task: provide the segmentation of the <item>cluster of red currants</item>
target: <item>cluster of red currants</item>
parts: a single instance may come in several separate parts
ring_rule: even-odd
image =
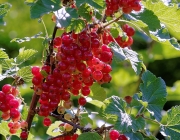
[[[124,134],[120,134],[117,130],[111,130],[109,133],[110,140],[128,140],[128,139]]]
[[[72,136],[68,135],[61,137],[53,139],[55,140],[77,140],[78,136],[78,134],[73,134]]]
[[[53,41],[53,45],[55,49],[55,56],[52,61],[54,65],[51,71],[51,66],[45,65],[41,68],[37,66],[32,67],[32,72],[33,76],[32,81],[34,88],[36,94],[40,95],[39,103],[40,103],[39,111],[39,115],[45,117],[43,123],[45,126],[49,126],[51,124],[51,120],[47,116],[56,109],[59,114],[65,113],[61,110],[70,109],[72,105],[71,99],[71,95],[78,96],[79,94],[78,104],[83,106],[87,103],[86,98],[90,93],[90,86],[92,86],[94,82],[98,82],[99,84],[111,82],[111,75],[109,74],[112,70],[111,65],[113,54],[111,50],[107,45],[103,44],[100,38],[96,32],[92,31],[84,31],[79,34],[69,33],[65,33],[60,37],[56,37]],[[45,72],[47,74],[42,74]]]
[[[106,16],[111,16],[121,8],[123,12],[123,13],[128,14],[132,12],[133,10],[135,11],[139,11],[141,10],[141,6],[139,2],[142,0],[106,0],[106,10],[105,12]]]
[[[134,28],[129,26],[128,24],[125,24],[121,27],[123,31],[123,34],[125,35],[121,36],[119,35],[118,37],[113,39],[113,38],[108,32],[104,32],[103,35],[103,43],[105,44],[109,44],[110,42],[114,42],[116,41],[121,48],[122,46],[122,48],[131,46],[133,44],[133,40],[132,36],[136,33],[135,32]]]
[[[2,111],[1,119],[6,120],[6,121],[11,119],[13,121],[8,123],[9,131],[11,134],[15,134],[19,129],[26,129],[28,125],[26,121],[22,120],[21,119],[21,114],[19,110],[19,108],[21,104],[21,99],[16,96],[20,93],[19,92],[18,89],[15,87],[9,84],[5,84],[2,88],[2,91],[0,91],[0,111]],[[23,131],[21,134],[22,139],[23,138],[27,138],[28,135],[27,132]]]

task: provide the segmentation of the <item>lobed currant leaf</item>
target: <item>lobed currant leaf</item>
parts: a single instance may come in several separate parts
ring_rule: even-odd
[[[84,21],[80,19],[72,19],[70,24],[66,29],[67,33],[68,32],[74,31],[75,33],[79,33],[84,29],[85,25]]]
[[[25,66],[27,67],[23,67],[17,71],[17,76],[19,76],[21,78],[26,82],[28,82],[32,80],[31,67],[29,66]]]
[[[101,0],[80,0],[76,1],[77,8],[78,6],[79,8],[82,4],[87,3],[93,7],[99,9],[103,9],[105,5],[105,2]]]
[[[124,134],[128,139],[139,140],[144,140],[144,139],[141,133],[137,132],[136,133],[132,132],[128,132],[130,133],[124,133]]]
[[[149,71],[145,71],[142,76],[142,80],[143,82],[142,84],[141,82],[140,89],[142,93],[142,101],[146,102],[148,103],[147,108],[147,109],[152,116],[155,117],[156,120],[159,121],[161,120],[161,110],[162,110],[164,105],[166,101],[167,92],[166,91],[166,86],[164,80],[160,78],[155,78],[153,74]]]
[[[81,5],[78,9],[77,13],[82,17],[88,21],[90,21],[92,17],[90,13],[91,12],[91,8],[90,5],[89,5],[86,3],[85,3]]]
[[[0,48],[0,60],[4,59],[8,59],[9,57],[7,53],[2,50],[4,49]]]
[[[167,112],[167,124],[165,125],[161,125],[161,127],[160,131],[163,136],[168,137],[171,139],[169,140],[178,139],[176,138],[180,137],[180,106],[175,106],[173,107],[169,110]]]
[[[39,18],[43,16],[43,15],[53,11],[58,11],[56,10],[60,9],[60,0],[48,0],[50,1],[44,0],[39,0],[31,6],[30,11],[31,17],[32,19],[37,18]]]
[[[15,59],[16,64],[20,65],[21,64],[26,61],[32,58],[33,56],[34,58],[34,55],[38,52],[36,50],[30,49],[25,50],[25,48],[21,48],[19,51],[19,54]]]

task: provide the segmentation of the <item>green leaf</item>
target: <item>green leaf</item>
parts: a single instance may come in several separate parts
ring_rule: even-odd
[[[149,30],[153,31],[157,31],[156,30],[161,28],[160,24],[160,20],[158,18],[154,13],[153,11],[146,9],[142,12],[136,13],[132,13],[131,16],[133,16],[136,20],[140,20],[144,22],[143,23],[147,24],[149,29]]]
[[[1,65],[2,65],[2,69],[5,70],[7,70],[13,67],[14,59],[10,58],[12,59],[4,59],[0,61]]]
[[[32,58],[32,56],[33,58],[36,52],[37,54],[37,51],[32,49],[29,49],[25,50],[25,48],[21,48],[19,51],[19,55],[17,56],[15,60],[18,65],[19,65],[28,60]]]
[[[84,21],[80,19],[72,19],[70,24],[66,29],[67,32],[74,31],[77,35],[79,33],[84,29],[85,25]]]
[[[120,112],[125,113],[125,110],[124,110],[126,106],[126,102],[118,97],[117,96],[113,96],[109,98],[107,98],[103,103],[105,104],[101,107],[100,114],[100,115],[107,118],[108,119],[117,120],[118,115],[119,117]]]
[[[132,66],[132,67],[136,73],[138,75],[139,75],[142,69],[142,66],[144,69],[145,66],[142,61],[142,57],[137,53],[135,51],[131,50],[126,47],[127,48],[123,48],[123,51],[126,57],[130,62]]]
[[[80,134],[77,140],[102,140],[102,138],[98,133],[92,132],[84,132],[86,133],[82,133],[81,136]]]
[[[102,86],[97,83],[94,83],[91,87],[91,92],[90,96],[92,99],[102,101],[106,99],[106,92],[103,87],[100,87]]]
[[[167,112],[167,123],[166,125],[162,125],[161,128],[161,130],[160,131],[163,136],[168,137],[171,139],[169,140],[174,140],[180,137],[180,106],[175,106],[173,107],[169,110]]]
[[[39,38],[43,38],[40,36],[42,33],[43,32],[39,32],[39,33],[33,36],[29,37],[25,37],[21,39],[19,38],[15,38],[10,41],[11,42],[16,42],[20,44],[21,43],[29,41],[32,39]]]
[[[92,17],[90,13],[91,11],[91,7],[86,3],[85,3],[81,5],[78,9],[77,13],[82,17],[88,21],[90,21]]]
[[[109,48],[110,46],[114,54],[114,60],[117,62],[123,61],[127,59],[121,47],[116,44],[117,43],[112,42],[109,44]]]
[[[56,17],[56,26],[60,28],[66,27],[70,25],[71,21],[72,17],[73,18],[77,19],[78,17],[77,10],[72,8],[66,8],[64,7],[60,9],[59,10],[54,12],[54,13]]]
[[[55,123],[51,124],[48,128],[46,134],[47,134],[54,137],[57,136],[61,134],[60,132],[59,125],[63,122],[59,121],[55,121]]]
[[[101,0],[76,0],[76,6],[79,7],[80,7],[82,4],[87,3],[93,7],[97,9],[103,9],[105,5],[105,2]]]
[[[142,66],[145,70],[146,69],[144,64],[143,63],[142,58],[139,54],[134,51],[129,49],[126,47],[127,48],[122,48],[115,43],[113,42],[112,42],[108,45],[111,47],[114,54],[114,58],[116,62],[120,62],[125,60],[129,60],[131,64],[133,69],[136,73],[138,75],[139,75],[142,69]]]
[[[4,136],[6,139],[7,135],[11,134],[9,132],[8,122],[6,121],[1,120],[0,127],[0,134]]]
[[[26,119],[28,115],[29,107],[25,105],[24,104],[21,112],[21,119],[26,120]]]
[[[110,32],[113,37],[116,38],[119,36],[119,30],[116,28],[110,28]]]
[[[104,104],[101,109],[101,116],[108,118],[106,119],[114,120],[114,128],[119,131],[124,133],[125,132],[129,132],[134,131],[134,132],[139,130],[144,129],[145,125],[145,121],[142,117],[136,118],[132,115],[127,114],[125,110],[126,105],[125,101],[120,98],[116,96],[112,96],[104,101]]]
[[[98,100],[92,100],[87,102],[99,108],[101,108],[102,105],[104,105],[104,103]]]
[[[0,48],[0,60],[3,59],[8,59],[9,57],[7,53],[2,50],[4,49]]]
[[[60,0],[48,0],[50,1],[44,0],[39,0],[34,4],[32,5],[30,9],[31,17],[31,18],[35,19],[33,18],[39,18],[43,16],[43,15],[53,11],[58,11],[56,10],[60,9]]]
[[[153,0],[147,0],[147,1],[143,3],[147,9],[153,11],[156,16],[157,16],[161,23],[165,24],[167,28],[173,30],[175,32],[176,32],[180,33],[180,22],[179,24],[180,18],[180,10],[176,4],[169,6],[165,5],[162,1],[154,2],[151,1]]]
[[[85,126],[89,124],[93,125],[93,121],[88,115],[87,113],[87,115],[83,115],[81,114],[82,117],[80,119],[80,124],[81,126]]]
[[[142,101],[147,102],[148,104],[147,109],[152,116],[154,116],[157,121],[160,121],[162,116],[161,115],[161,110],[162,110],[164,105],[166,101],[167,92],[166,91],[166,87],[165,83],[162,78],[155,78],[153,74],[149,71],[145,71],[142,76],[142,79],[143,83],[141,83],[140,88],[143,94],[142,95]]]
[[[6,24],[3,20],[3,19],[8,12],[11,7],[11,4],[7,3],[2,3],[4,4],[0,4],[0,25],[5,25]]]
[[[129,140],[133,139],[131,140],[144,140],[144,139],[141,133],[137,132],[138,133],[129,132],[131,133],[124,133],[124,134]]]
[[[17,76],[18,76],[26,82],[28,82],[32,80],[31,67],[29,66],[25,66],[27,67],[24,67],[18,70],[17,72]]]

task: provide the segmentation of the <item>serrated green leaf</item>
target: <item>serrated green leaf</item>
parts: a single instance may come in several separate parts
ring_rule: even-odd
[[[17,72],[17,76],[18,76],[24,80],[26,82],[28,82],[32,80],[32,78],[31,67],[29,66],[25,66],[27,67],[24,67],[18,70]]]
[[[78,9],[77,13],[82,17],[88,21],[90,21],[92,17],[90,13],[91,11],[91,7],[86,3],[85,3],[81,5]]]
[[[119,131],[124,133],[125,132],[129,132],[134,131],[134,132],[139,130],[144,129],[145,125],[145,121],[142,117],[136,118],[132,115],[127,114],[125,110],[126,105],[125,101],[120,98],[116,96],[112,96],[104,101],[104,104],[101,109],[101,116],[105,116],[108,119],[114,120],[114,128]]]
[[[16,42],[20,44],[21,43],[29,41],[32,39],[38,38],[42,38],[40,35],[43,33],[41,32],[33,36],[29,37],[25,37],[21,39],[19,38],[15,38],[10,41],[11,42]]]
[[[46,133],[49,135],[54,137],[60,135],[61,133],[60,132],[59,125],[63,122],[59,121],[55,121],[55,123],[51,124],[48,128]]]
[[[56,10],[60,9],[60,0],[48,0],[50,1],[44,0],[38,0],[36,3],[31,6],[30,10],[31,18],[39,18],[43,16],[43,15],[53,11],[58,11]]]
[[[78,17],[77,10],[73,8],[66,8],[64,7],[60,9],[59,10],[54,12],[54,13],[56,17],[56,26],[60,28],[66,27],[70,25],[71,21],[72,17],[73,18],[77,19]]]
[[[66,29],[67,32],[73,31],[77,34],[81,32],[85,27],[85,24],[83,20],[79,19],[72,19],[70,24]]]
[[[142,57],[137,53],[135,51],[131,50],[126,47],[127,48],[123,48],[123,51],[126,57],[130,62],[132,66],[132,67],[138,76],[141,72],[143,66],[144,68],[144,65],[142,61]]]
[[[154,13],[158,18],[161,22],[161,23],[165,24],[168,29],[170,28],[175,32],[176,32],[180,33],[180,22],[179,24],[180,18],[180,10],[176,4],[169,6],[165,5],[162,1],[154,2],[151,1],[153,0],[147,0],[147,1],[143,3],[146,8],[154,12]]]
[[[103,9],[105,5],[105,2],[101,0],[76,0],[76,6],[79,7],[80,7],[82,4],[87,3],[93,7],[97,9]]]
[[[180,137],[180,106],[175,106],[173,107],[169,110],[167,112],[167,123],[166,125],[162,125],[161,127],[161,131],[160,131],[163,136],[171,138],[169,139],[172,140],[176,139]]]
[[[106,99],[106,92],[103,87],[100,87],[102,86],[97,83],[94,83],[91,87],[91,92],[90,96],[92,99],[102,101]]]
[[[99,108],[101,108],[102,105],[104,105],[104,103],[98,100],[90,100],[92,101],[88,101],[88,103],[92,104]]]
[[[92,132],[84,132],[86,133],[82,133],[81,136],[80,134],[77,140],[102,140],[102,138],[98,133]]]
[[[140,90],[141,90],[143,94],[142,95],[142,101],[147,102],[148,102],[148,104],[147,109],[152,116],[154,116],[157,121],[160,121],[162,116],[161,115],[161,110],[162,110],[164,105],[166,101],[167,92],[166,91],[166,86],[164,80],[161,78],[154,78],[153,74],[149,71],[145,71],[142,76],[142,80],[143,82],[140,86]],[[154,81],[151,81],[152,80]]]
[[[7,53],[2,50],[4,49],[0,48],[0,60],[3,59],[8,59],[9,57]]]
[[[124,133],[124,134],[129,140],[133,139],[131,140],[144,140],[144,139],[141,133],[137,132],[138,133],[129,132],[131,133]]]
[[[13,67],[14,59],[10,58],[12,59],[4,59],[0,61],[1,65],[2,65],[2,69],[5,70],[7,70]]]
[[[0,126],[0,134],[4,136],[6,139],[7,135],[11,134],[9,132],[8,122],[6,121],[1,121]]]
[[[17,56],[15,60],[17,62],[15,63],[19,65],[26,61],[32,58],[37,52],[36,50],[30,49],[25,50],[25,48],[21,48],[19,51],[19,55]]]
[[[112,42],[109,44],[109,48],[110,46],[114,54],[114,60],[119,63],[121,61],[123,61],[127,59],[121,47],[116,44],[117,43]]]
[[[108,119],[117,120],[118,116],[119,116],[120,112],[125,113],[125,110],[124,110],[126,106],[126,105],[125,101],[116,96],[111,96],[113,97],[107,98],[103,103],[105,104],[101,107],[100,114],[100,115],[107,118]]]

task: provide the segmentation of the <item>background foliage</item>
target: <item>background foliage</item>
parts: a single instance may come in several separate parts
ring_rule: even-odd
[[[167,86],[167,91],[168,93],[167,98],[168,102],[164,105],[164,110],[168,110],[174,105],[180,105],[180,95],[180,52],[178,51],[168,43],[161,43],[157,41],[153,41],[147,36],[137,31],[134,37],[134,43],[132,48],[141,54],[142,54],[144,63],[151,72],[158,77],[162,77],[164,79]],[[1,3],[8,2],[13,5],[7,15],[4,19],[7,25],[5,26],[0,26],[0,48],[5,48],[10,58],[14,58],[19,53],[18,50],[24,47],[27,49],[33,49],[38,51],[35,57],[25,62],[23,65],[29,66],[34,65],[40,65],[42,56],[43,46],[41,39],[32,39],[31,42],[24,42],[20,44],[12,41],[12,39],[17,38],[24,38],[24,36],[31,37],[33,38],[34,35],[42,33],[42,36],[45,36],[45,32],[43,22],[36,19],[32,20],[30,19],[29,6],[25,5],[23,1],[1,0]],[[121,63],[113,63],[112,82],[109,84],[104,84],[105,89],[107,92],[107,96],[109,97],[113,95],[123,97],[127,95],[132,95],[138,91],[140,80],[136,74],[131,67],[129,63],[125,62]],[[165,23],[167,19],[170,20],[168,26],[170,30],[170,36],[173,36],[180,41],[180,26],[173,26],[176,22],[180,21],[180,13],[177,13],[177,15],[171,15],[169,10],[161,6],[160,1],[155,7],[149,6],[147,4],[148,10],[154,9],[163,9],[163,11],[156,11],[156,14],[161,21]],[[32,132],[37,138],[42,139],[48,138],[45,134],[46,128],[42,127],[40,121],[35,127],[31,129]],[[31,83],[22,86],[20,91],[26,102],[29,104],[32,95],[32,91],[30,88],[26,89],[27,85],[29,87]],[[51,19],[52,14],[50,14],[43,17],[43,20],[46,25],[48,34],[51,35],[54,25]],[[155,124],[151,124],[151,128],[158,136],[159,138],[163,137],[158,133],[158,131]],[[160,26],[155,24],[150,19],[146,19],[146,22],[152,22],[152,26],[147,27],[153,31],[154,26]],[[10,79],[6,79],[0,82],[0,87],[5,83],[10,82]],[[88,103],[87,107],[91,110],[91,109],[95,110],[94,106]],[[161,32],[165,32],[167,31],[162,29],[158,34],[162,35]],[[74,104],[77,104],[77,100],[74,98]],[[163,16],[168,17],[164,20]],[[153,37],[153,32],[150,36]],[[167,117],[165,116],[162,121]],[[99,121],[99,125],[102,123]]]

